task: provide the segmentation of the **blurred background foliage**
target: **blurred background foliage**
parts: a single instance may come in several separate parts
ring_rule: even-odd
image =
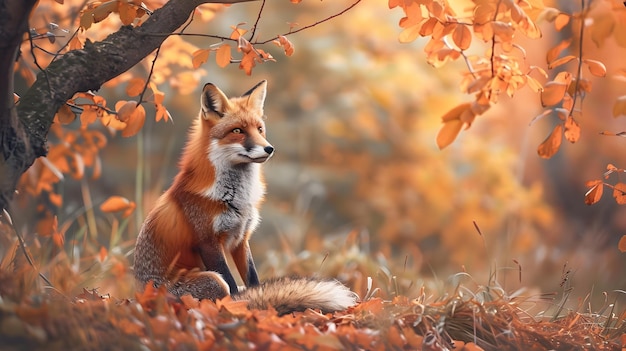
[[[160,55],[153,79],[165,93],[165,102],[174,122],[156,122],[148,116],[142,132],[131,138],[122,138],[95,124],[91,126],[107,135],[108,144],[99,151],[103,174],[98,178],[66,179],[53,187],[62,197],[63,205],[56,209],[45,196],[35,197],[23,190],[13,214],[17,227],[40,257],[39,268],[48,270],[58,290],[68,292],[87,286],[122,297],[133,295],[129,269],[132,264],[132,248],[142,220],[177,172],[177,159],[199,105],[199,91],[205,82],[213,82],[229,95],[241,94],[262,79],[270,81],[266,109],[269,140],[278,152],[264,167],[269,191],[262,209],[263,223],[252,239],[252,249],[263,277],[291,273],[332,275],[349,280],[358,293],[366,290],[364,271],[385,279],[397,275],[407,294],[417,294],[426,280],[443,281],[450,275],[464,270],[485,284],[493,272],[508,291],[524,286],[553,292],[572,285],[582,297],[592,290],[607,291],[626,286],[626,256],[617,250],[617,241],[626,231],[626,209],[607,197],[593,207],[584,205],[585,181],[600,177],[607,163],[623,164],[623,139],[599,136],[601,130],[623,130],[624,122],[609,116],[612,103],[624,88],[624,82],[609,78],[593,80],[595,92],[586,99],[583,135],[578,143],[564,146],[550,161],[538,158],[535,149],[553,127],[547,119],[528,125],[542,111],[538,95],[526,89],[512,99],[504,99],[445,150],[439,151],[434,140],[441,125],[440,116],[465,98],[458,87],[464,63],[455,61],[438,70],[426,64],[422,51],[424,40],[405,45],[398,43],[400,10],[389,11],[386,1],[365,0],[340,17],[289,37],[296,53],[287,59],[278,47],[268,49],[278,61],[258,65],[249,78],[234,63],[223,69],[212,60],[191,72],[191,53],[213,43],[204,38],[171,36],[163,48],[181,42],[174,53]],[[258,25],[261,38],[288,31],[288,22],[307,25],[346,8],[350,1],[305,1],[296,5],[270,0]],[[192,23],[187,32],[229,35],[231,26],[245,21],[249,27],[258,14],[258,3],[235,5],[217,13],[212,23]],[[114,80],[98,92],[110,102],[127,99],[124,88],[131,75],[147,77],[150,60]],[[112,195],[120,195],[138,203],[134,214],[127,218],[99,211],[98,206]],[[530,63],[545,66],[544,52],[560,40],[545,29],[543,40],[523,43]],[[619,69],[622,50],[610,41],[592,53],[612,70]],[[45,7],[61,6],[43,0],[31,20],[42,26],[53,20]],[[20,255],[16,242],[3,237],[4,256]],[[105,21],[90,32],[97,37],[101,26],[117,26]],[[80,122],[61,127],[78,131]],[[209,17],[214,14],[211,7],[200,14]],[[18,90],[28,87],[27,79],[18,84]],[[522,267],[521,283],[515,259]]]

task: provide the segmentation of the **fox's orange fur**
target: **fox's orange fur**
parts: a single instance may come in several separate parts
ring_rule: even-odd
[[[236,299],[249,299],[251,307],[275,306],[282,313],[311,307],[329,311],[345,308],[355,303],[355,295],[338,282],[298,278],[285,278],[271,281],[260,286],[249,244],[250,236],[259,223],[259,207],[265,192],[260,165],[272,156],[274,148],[266,139],[263,109],[267,83],[263,81],[240,97],[228,98],[213,84],[205,85],[201,98],[201,110],[192,128],[179,165],[180,169],[172,185],[159,199],[155,207],[147,216],[137,240],[135,252],[135,275],[141,287],[151,281],[156,285],[165,285],[170,292],[176,295],[190,294],[197,298],[218,299],[230,293]],[[232,256],[238,272],[248,289],[240,293],[226,262],[227,253]]]

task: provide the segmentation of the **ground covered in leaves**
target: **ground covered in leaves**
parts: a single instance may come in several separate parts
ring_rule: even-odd
[[[372,297],[347,310],[332,314],[321,314],[313,310],[280,316],[274,310],[248,310],[244,302],[227,299],[215,302],[190,298],[176,299],[156,289],[149,289],[132,300],[118,300],[88,289],[73,299],[50,296],[29,299],[20,303],[0,300],[0,350],[243,350],[247,349],[270,350],[611,350],[624,351],[626,342],[626,313],[602,315],[571,312],[553,320],[532,319],[522,308],[523,301],[505,297],[494,291],[471,294],[456,293],[427,303],[425,294],[415,299],[399,296],[390,301]]]

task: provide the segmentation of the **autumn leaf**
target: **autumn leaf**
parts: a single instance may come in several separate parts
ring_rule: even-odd
[[[590,72],[595,76],[600,77],[605,77],[606,75],[606,67],[602,62],[595,60],[587,59],[583,59],[583,63],[587,64],[588,67]]]
[[[551,81],[545,85],[541,94],[541,102],[543,107],[555,105],[562,101],[567,89],[567,84]]]
[[[591,36],[592,40],[598,48],[601,48],[605,40],[613,33],[615,26],[615,20],[613,16],[605,16],[600,14],[596,14],[598,15],[592,16],[593,20],[593,25],[589,27],[591,27]]]
[[[196,69],[206,62],[208,60],[211,50],[209,49],[202,49],[195,51],[192,55],[192,65],[194,69]]]
[[[565,13],[559,13],[556,17],[554,21],[555,29],[558,31],[560,31],[569,23],[570,19],[570,15],[569,15]]]
[[[538,147],[538,155],[543,158],[550,158],[558,151],[562,141],[563,131],[563,124],[557,124],[551,133],[542,144]]]
[[[231,46],[228,44],[224,43],[217,49],[216,54],[216,62],[218,66],[223,68],[230,64],[231,62]]]
[[[552,62],[557,59],[561,52],[571,44],[571,39],[567,39],[569,40],[564,40],[548,51],[546,57],[546,63],[550,64]]]
[[[626,183],[622,183],[620,182],[616,184],[615,184],[613,188],[613,196],[618,204],[622,205],[626,204]]]
[[[464,123],[461,119],[461,116],[463,113],[471,108],[471,103],[464,103],[457,106],[442,116],[442,120],[444,125],[440,130],[438,134],[436,139],[437,145],[439,149],[443,149],[452,143],[456,138],[462,127]]]
[[[623,96],[618,97],[616,101],[613,106],[612,113],[613,113],[613,117],[617,117],[621,115],[626,115],[626,95],[621,95]]]
[[[415,40],[420,35],[424,36],[421,32],[424,26],[420,23],[418,23],[406,28],[399,34],[398,39],[400,43],[409,43]],[[436,23],[436,19],[432,24],[431,30],[433,27],[434,29],[434,23]]]
[[[98,256],[98,260],[103,263],[108,255],[108,250],[103,246],[101,246],[100,249]]]
[[[564,130],[564,135],[567,141],[571,142],[569,143],[574,143],[578,141],[580,137],[581,130],[579,125],[572,116],[568,116],[565,121],[564,125],[565,131]]]
[[[585,204],[590,205],[597,203],[601,199],[603,192],[603,180],[594,180],[592,181],[588,181],[586,184],[587,187],[591,187],[585,195]]]
[[[102,212],[108,213],[115,212],[123,212],[122,216],[125,218],[129,216],[133,212],[137,205],[132,201],[120,196],[111,196],[101,204],[100,208]]]
[[[75,114],[67,104],[63,104],[59,109],[56,116],[57,116],[59,123],[64,124],[69,124],[75,120],[76,116]]]
[[[138,16],[137,8],[129,2],[123,1],[118,1],[118,11],[122,24],[129,25],[133,23]]]
[[[577,59],[577,57],[573,55],[569,55],[562,57],[555,60],[550,63],[549,63],[548,67],[549,69],[553,69],[557,67],[565,64],[575,59]]]
[[[278,45],[283,47],[286,56],[292,56],[295,50],[292,43],[284,36],[283,35],[279,35],[277,41],[273,41]]]
[[[128,121],[133,113],[134,113],[137,106],[137,101],[127,101],[121,100],[116,103],[115,108],[117,112],[117,118],[122,122],[128,122]]]
[[[143,105],[136,105],[136,108],[133,109],[127,121],[126,122],[127,124],[121,134],[124,137],[129,137],[133,136],[139,132],[143,126],[145,122],[146,113]]]
[[[626,235],[623,235],[619,241],[618,245],[618,249],[622,252],[626,252]]]
[[[468,49],[471,43],[472,36],[469,28],[465,25],[457,25],[452,35],[453,40],[455,44],[459,49],[464,50]]]
[[[145,80],[141,78],[132,78],[128,83],[126,90],[127,95],[131,97],[137,96],[141,94],[143,92],[145,85]]]

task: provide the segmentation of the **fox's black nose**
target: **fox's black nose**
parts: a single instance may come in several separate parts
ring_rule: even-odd
[[[264,151],[269,155],[271,155],[274,151],[274,147],[272,146],[266,146],[265,148],[264,146]]]

